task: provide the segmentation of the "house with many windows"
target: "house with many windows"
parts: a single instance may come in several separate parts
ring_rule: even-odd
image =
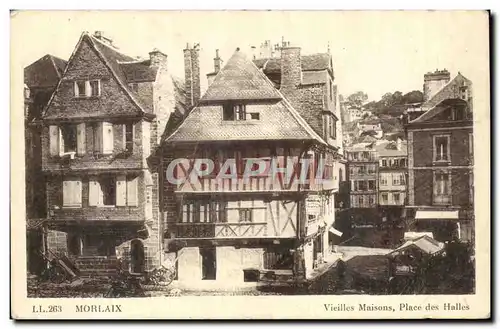
[[[212,283],[235,287],[246,281],[279,280],[292,282],[309,278],[329,251],[329,230],[335,219],[334,205],[338,184],[339,168],[335,166],[338,156],[338,117],[336,111],[331,56],[324,54],[311,57],[302,56],[300,48],[283,43],[279,58],[251,59],[238,48],[223,67],[218,53],[214,60],[214,74],[209,74],[209,87],[202,97],[194,100],[194,107],[183,120],[165,131],[160,151],[158,167],[161,175],[163,213],[166,221],[165,234],[165,251],[168,258],[177,259],[177,280],[190,285]],[[199,82],[199,72],[192,71],[187,64],[186,74]]]
[[[426,112],[415,119],[409,121],[406,127],[408,139],[408,197],[407,214],[408,224],[412,230],[433,232],[436,239],[440,241],[448,241],[454,239],[465,241],[473,241],[474,233],[474,165],[472,93],[472,83],[460,74],[442,90],[450,90]]]
[[[378,167],[379,183],[378,200],[379,208],[386,220],[396,222],[401,219],[406,202],[407,178],[407,143],[399,138],[395,141],[385,141],[379,145],[377,145],[377,149],[379,165]]]
[[[141,272],[157,265],[162,247],[162,228],[158,210],[158,175],[150,171],[146,160],[159,142],[159,131],[163,131],[169,116],[178,102],[178,81],[170,75],[167,65],[167,56],[158,50],[151,50],[149,59],[140,59],[123,54],[113,43],[111,39],[99,32],[92,34],[83,32],[39,121],[42,139],[42,169],[46,179],[45,191],[47,198],[47,217],[44,222],[48,255],[61,254],[67,255],[83,273],[107,273],[111,271],[117,258],[122,258],[128,265],[131,272]]]

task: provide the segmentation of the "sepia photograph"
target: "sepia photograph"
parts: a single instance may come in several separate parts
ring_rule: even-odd
[[[121,317],[149,317],[150,312],[161,318],[160,306],[192,301],[207,308],[190,314],[169,309],[167,318],[223,318],[198,297],[219,297],[217,305],[240,310],[234,318],[311,318],[309,310],[299,314],[278,305],[285,295],[307,306],[316,298],[317,318],[460,317],[489,317],[490,226],[489,135],[490,120],[489,17],[488,11],[322,11],[313,12],[173,11],[140,12],[128,11],[12,11],[11,15],[12,89],[11,125],[18,124],[11,168],[19,171],[11,186],[22,199],[12,200],[11,230],[13,272],[13,298],[24,301],[23,318],[106,315]]]

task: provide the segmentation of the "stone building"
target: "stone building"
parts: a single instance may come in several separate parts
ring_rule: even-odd
[[[200,99],[196,99],[197,90],[192,92],[194,107],[181,122],[165,132],[157,166],[165,181],[159,181],[163,189],[162,203],[166,224],[166,252],[168,257],[177,259],[178,281],[192,286],[209,282],[235,287],[246,281],[275,280],[302,280],[310,277],[315,268],[328,253],[329,229],[335,219],[334,206],[338,183],[334,176],[344,176],[335,165],[338,157],[338,119],[335,109],[334,80],[331,57],[325,54],[310,57],[302,56],[300,48],[284,43],[279,49],[281,56],[262,59],[248,57],[238,48],[223,67],[218,53],[214,60],[214,74],[209,74],[209,88]],[[265,171],[246,180],[245,171],[257,169],[248,163],[252,159],[262,161]],[[193,77],[193,86],[199,86],[196,61],[186,66],[186,75]],[[289,168],[293,176],[269,174],[273,163],[279,168]],[[196,159],[211,159],[213,168],[199,167],[193,176]],[[314,164],[307,168],[298,161],[307,158]],[[304,183],[298,179],[302,169],[309,181]],[[170,182],[166,177],[174,177],[178,182]],[[196,48],[185,52],[197,52]],[[316,72],[311,67],[320,67]]]
[[[418,117],[409,121],[406,127],[408,139],[408,201],[407,212],[408,224],[412,230],[433,232],[436,239],[440,241],[448,241],[455,238],[465,241],[472,241],[474,234],[474,172],[472,89],[472,82],[459,74],[426,103],[432,105],[430,109]]]
[[[45,175],[48,212],[46,222],[48,251],[50,255],[66,253],[83,273],[109,273],[117,258],[123,258],[133,273],[150,269],[159,263],[163,239],[161,239],[163,229],[158,210],[158,173],[151,173],[146,160],[158,145],[160,136],[157,131],[163,131],[169,116],[182,101],[179,82],[169,74],[167,56],[158,50],[151,51],[147,60],[123,54],[101,31],[91,34],[84,32],[79,39],[56,88],[39,122],[42,130],[42,169]]]

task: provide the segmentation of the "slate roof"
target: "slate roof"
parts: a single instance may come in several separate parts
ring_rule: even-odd
[[[290,140],[315,140],[321,143],[326,144],[322,138],[313,130],[279,91],[275,89],[267,77],[243,54],[237,50],[218,74],[202,98],[200,104],[191,111],[177,129],[169,136],[165,136],[165,142],[181,142],[241,140],[267,140],[271,139]],[[244,121],[222,121],[222,109],[218,101],[225,100],[259,100],[258,105],[260,120]]]
[[[467,107],[468,103],[462,99],[453,98],[449,98],[444,100],[418,117],[411,121],[410,123],[419,123],[431,120],[433,118],[444,111],[451,106],[460,107]]]
[[[395,147],[397,147],[397,143],[396,142],[388,141],[384,141],[381,143],[376,145],[375,148],[377,151],[379,156],[385,157],[396,156],[407,156],[407,141],[401,141],[401,149],[399,150]]]
[[[55,87],[58,83],[63,73],[67,63],[68,62],[64,60],[49,54],[47,54],[33,63],[28,66],[24,69],[24,82],[29,88],[46,87]]]
[[[331,69],[331,59],[330,54],[326,53],[316,53],[318,54],[305,55],[301,56],[301,67],[303,71],[315,71],[326,70]],[[280,58],[264,58],[260,59],[257,59],[253,61],[258,68],[263,70],[265,74],[280,73],[281,71],[281,67]]]
[[[120,63],[120,67],[124,74],[126,79],[128,83],[139,82],[150,82],[155,81],[158,69],[158,68],[154,67],[150,67],[150,60],[141,60],[143,61],[128,62]]]
[[[94,49],[116,79],[119,85],[124,91],[136,108],[134,113],[151,113],[153,108],[153,97],[143,97],[134,93],[129,87],[129,83],[134,82],[140,82],[155,81],[157,74],[157,68],[149,67],[150,60],[139,60],[131,56],[122,53],[114,47],[100,40],[87,32],[83,32],[75,49],[68,62],[71,62],[82,42],[86,42]],[[45,118],[57,118],[60,114],[45,112]],[[46,108],[50,111],[50,105],[55,94],[54,93]],[[171,76],[172,80],[176,83],[175,78]],[[63,116],[68,117],[67,112]],[[80,113],[77,115],[82,115],[85,113]]]
[[[424,235],[419,238],[412,240],[407,241],[401,246],[396,249],[389,254],[392,255],[397,254],[414,246],[419,249],[424,253],[429,255],[433,255],[440,252],[444,250],[444,244],[437,241],[426,235]]]
[[[214,80],[200,101],[203,102],[233,100],[242,100],[282,99],[282,97],[272,84],[258,68],[238,49],[233,54],[221,71],[217,74]]]

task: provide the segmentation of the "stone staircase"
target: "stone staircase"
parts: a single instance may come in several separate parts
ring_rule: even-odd
[[[81,277],[104,276],[111,276],[117,274],[117,258],[114,256],[81,256],[75,259],[75,266],[79,269]]]

